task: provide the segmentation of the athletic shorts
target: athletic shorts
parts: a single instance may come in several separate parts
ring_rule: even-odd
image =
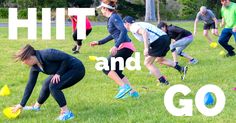
[[[149,45],[149,49],[148,53],[150,56],[157,57],[165,57],[170,48],[169,45],[170,47],[171,39],[168,37],[170,36],[164,35],[162,36],[161,36],[156,40]]]
[[[215,27],[215,23],[214,22],[210,24],[204,24],[203,30],[204,28],[204,30],[217,29]]]

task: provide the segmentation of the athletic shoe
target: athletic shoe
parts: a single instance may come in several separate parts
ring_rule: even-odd
[[[76,51],[77,47],[77,45],[74,45],[73,49],[72,47],[72,51]]]
[[[132,88],[127,84],[126,84],[122,87],[121,88],[118,93],[115,97],[116,99],[120,99],[121,98],[126,94],[132,90]]]
[[[197,64],[198,62],[198,60],[197,59],[193,59],[188,62],[191,64]]]
[[[169,82],[167,80],[164,82],[159,82],[164,85],[169,85]]]
[[[74,118],[74,114],[70,111],[63,113],[55,120],[57,120],[64,121],[69,120]]]
[[[227,53],[226,56],[226,57],[230,57],[235,56],[235,52],[231,53]]]
[[[73,51],[73,54],[75,54],[79,53],[79,50],[75,50],[77,51]]]
[[[75,54],[79,53],[80,46],[75,45],[72,49],[73,54]]]
[[[130,91],[128,96],[127,94],[121,98],[124,99],[130,96],[134,98],[138,98],[139,97],[139,93],[136,91],[132,92]],[[122,87],[118,87],[118,91],[122,89]]]
[[[184,80],[187,73],[188,68],[189,67],[186,66],[182,67],[181,72],[183,75],[181,76],[181,80]]]
[[[40,107],[34,106],[27,106],[23,107],[23,110],[29,110],[36,111],[40,111]]]
[[[139,98],[139,93],[136,91],[132,92],[133,93],[129,92],[129,95],[133,98]]]

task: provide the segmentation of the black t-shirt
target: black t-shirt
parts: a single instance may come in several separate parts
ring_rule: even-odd
[[[177,26],[169,25],[167,28],[167,33],[170,38],[176,40],[176,41],[182,38],[192,35],[193,34],[189,31],[184,29]]]

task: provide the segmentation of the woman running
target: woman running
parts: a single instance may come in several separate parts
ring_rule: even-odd
[[[99,41],[94,41],[89,44],[92,46],[100,45],[104,44],[113,39],[115,40],[115,46],[113,46],[110,50],[111,55],[108,58],[108,62],[109,70],[103,70],[103,72],[116,82],[120,87],[119,91],[115,98],[119,99],[121,98],[128,93],[129,93],[131,97],[139,97],[138,92],[132,89],[129,81],[122,72],[123,72],[123,70],[119,70],[119,65],[120,64],[116,63],[116,70],[110,70],[111,64],[111,57],[115,58],[119,57],[123,58],[124,62],[132,55],[135,50],[135,48],[133,44],[127,34],[127,31],[124,26],[122,20],[122,18],[117,14],[116,9],[116,0],[103,0],[101,4],[98,8],[101,8],[102,15],[108,18],[107,27],[107,29],[110,34],[110,35],[103,39]]]

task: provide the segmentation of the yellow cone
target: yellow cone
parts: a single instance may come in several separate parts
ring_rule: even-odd
[[[227,54],[223,51],[224,50],[220,51],[219,55],[223,56],[223,55]]]
[[[13,107],[8,107],[4,109],[3,112],[3,113],[7,118],[12,119],[16,118],[20,115],[21,111],[21,109],[17,110],[14,114],[12,111]]]
[[[0,92],[0,96],[6,96],[10,95],[10,90],[8,86],[7,85],[3,85],[5,86],[1,88]]]
[[[96,61],[97,57],[95,56],[89,56],[89,60],[92,61]]]
[[[210,47],[215,48],[216,48],[218,44],[216,42],[212,42],[210,45]]]

